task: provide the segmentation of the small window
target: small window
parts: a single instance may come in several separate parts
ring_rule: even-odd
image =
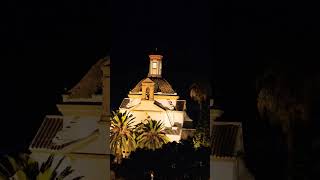
[[[155,62],[152,63],[152,68],[155,69],[157,68],[157,63]]]

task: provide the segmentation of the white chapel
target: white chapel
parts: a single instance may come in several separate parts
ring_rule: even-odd
[[[158,54],[150,54],[149,57],[150,64],[149,65],[149,72],[146,78],[142,79],[129,93],[127,98],[124,98],[119,108],[122,113],[126,111],[134,115],[135,119],[135,124],[142,122],[148,118],[155,120],[160,121],[165,125],[166,130],[166,134],[171,141],[179,141],[183,135],[184,136],[189,129],[185,128],[183,124],[191,124],[192,120],[188,116],[186,112],[186,100],[181,100],[178,95],[173,89],[171,85],[162,77],[162,66],[163,56]]]

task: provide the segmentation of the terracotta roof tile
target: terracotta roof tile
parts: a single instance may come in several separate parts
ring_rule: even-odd
[[[66,146],[67,145],[56,145],[52,143],[52,139],[55,137],[56,133],[62,129],[63,127],[63,118],[61,117],[46,117],[43,122],[35,137],[32,142],[30,146],[31,149],[42,149],[59,150]]]
[[[232,157],[236,156],[235,147],[239,134],[239,130],[240,126],[239,125],[227,124],[220,124],[218,125],[213,125],[212,132],[212,136],[211,140],[212,150],[211,154],[214,156],[219,157]]]
[[[69,148],[71,144],[76,144],[82,141],[87,140],[93,137],[99,133],[97,128],[94,132],[93,132],[87,137],[75,140],[65,143],[61,145],[54,144],[52,141],[56,135],[58,131],[62,130],[63,126],[63,118],[58,116],[54,117],[46,117],[43,122],[39,129],[30,146],[30,149],[33,150],[37,149],[42,150],[58,151],[62,151],[66,149],[64,148]]]
[[[124,98],[120,106],[120,108],[128,108],[126,107],[127,105],[130,101],[130,99],[128,98]]]

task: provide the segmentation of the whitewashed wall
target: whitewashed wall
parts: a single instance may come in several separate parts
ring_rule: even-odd
[[[132,114],[133,114],[133,117],[135,117],[135,123],[133,124],[137,124],[146,119],[148,115],[152,118],[151,119],[159,121],[160,120],[163,122],[166,127],[172,127],[175,121],[182,124],[184,119],[184,115],[183,111],[138,111],[132,110],[134,111],[129,111],[126,109],[120,109],[120,112],[124,112],[127,111]]]
[[[230,160],[214,160],[212,156],[210,158],[210,180],[238,180],[237,177],[237,172],[236,161]]]
[[[108,155],[107,158],[94,158],[90,157],[72,158],[71,161],[72,166],[75,170],[78,173],[84,176],[83,180],[109,180],[110,178],[110,158]]]
[[[182,111],[138,111],[132,110],[134,111],[129,111],[126,109],[124,109],[120,108],[120,112],[124,112],[127,111],[132,114],[135,119],[133,124],[135,125],[141,122],[146,119],[148,115],[152,118],[151,119],[163,122],[165,127],[172,127],[176,121],[177,122],[183,124],[184,118],[184,114],[186,114]],[[178,135],[166,135],[169,137],[170,141],[180,141],[181,137],[181,133]]]

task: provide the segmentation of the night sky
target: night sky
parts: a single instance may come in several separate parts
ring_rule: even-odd
[[[140,80],[146,77],[148,73],[149,61],[148,55],[156,48],[164,56],[163,63],[163,76],[183,98],[187,96],[186,88],[187,90],[193,81],[200,79],[210,79],[212,69],[211,65],[212,55],[211,36],[212,27],[209,6],[208,2],[188,2],[180,3],[168,1],[163,1],[156,3],[156,1],[140,1],[137,3],[130,2],[124,7],[122,1],[115,1],[112,5],[112,49],[111,53],[112,63],[112,76],[115,80],[112,77],[112,94],[113,102],[119,102],[118,98],[126,96],[129,90],[133,88]]]
[[[280,61],[291,64],[295,61],[300,63],[315,59],[319,31],[316,14],[311,5],[292,2],[268,1],[215,1],[212,5],[207,1],[174,1],[164,0],[160,1],[142,0],[137,2],[129,1],[66,1],[57,0],[53,1],[9,1],[1,8],[0,41],[2,49],[1,58],[1,90],[2,98],[0,140],[0,151],[10,150],[21,147],[29,142],[40,125],[44,115],[55,113],[55,103],[59,102],[63,89],[72,87],[97,60],[109,54],[111,55],[111,87],[112,107],[116,108],[132,87],[148,74],[148,54],[156,48],[164,55],[163,66],[163,75],[183,98],[187,98],[187,89],[193,82],[201,80],[212,83],[213,93],[217,103],[233,118],[238,119],[255,118],[251,110],[254,105],[255,90],[254,85],[256,75],[260,73],[265,66],[274,61]]]
[[[1,56],[1,83],[2,81],[1,91],[2,97],[0,141],[0,150],[6,150],[10,151],[16,147],[22,147],[30,141],[35,134],[41,123],[45,114],[51,114],[56,112],[55,103],[60,101],[60,95],[65,88],[70,88],[77,83],[91,66],[99,59],[107,55],[111,47],[110,12],[107,1],[56,1],[8,1],[5,6],[1,6],[1,18],[5,17],[1,23],[1,47],[4,47]]]

